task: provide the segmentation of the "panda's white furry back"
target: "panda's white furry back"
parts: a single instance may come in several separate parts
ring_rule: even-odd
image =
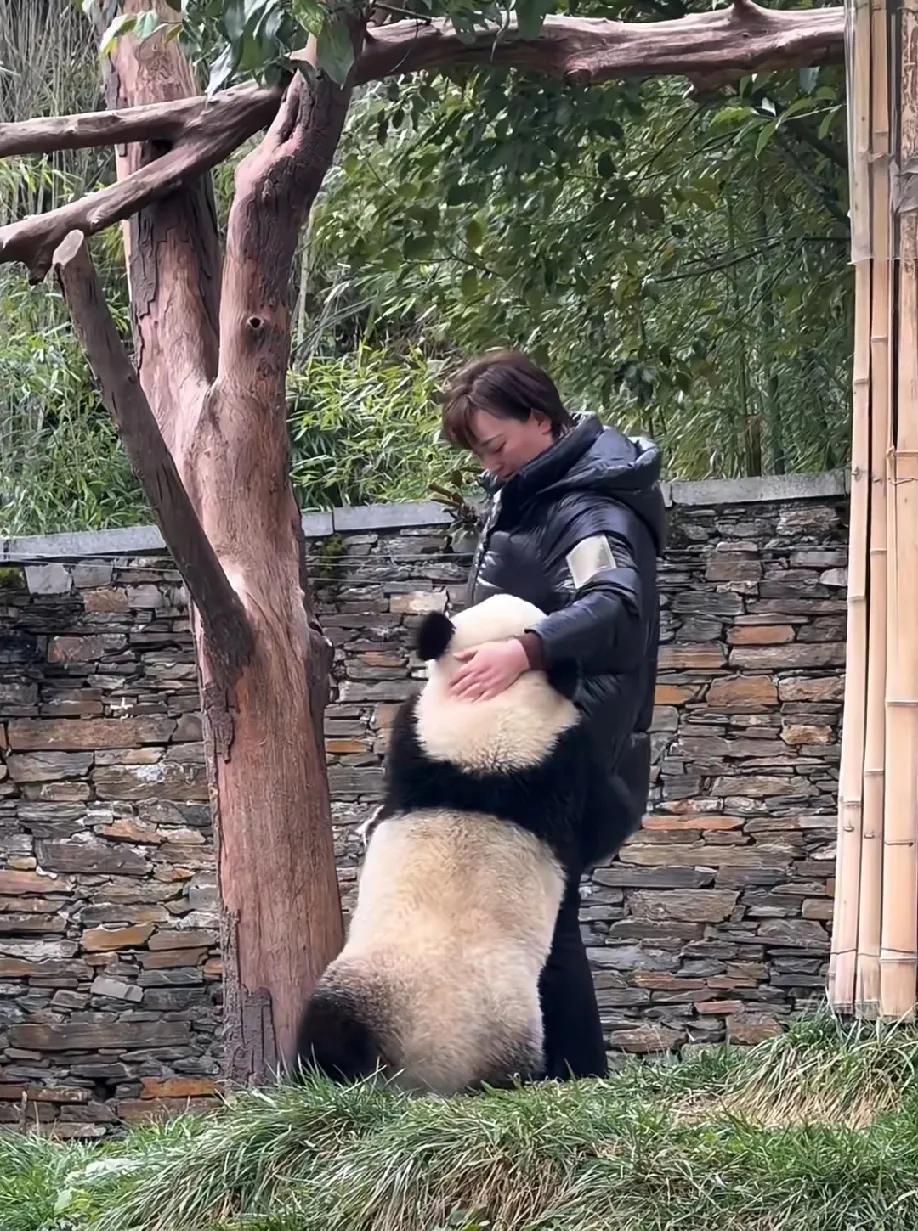
[[[566,878],[579,870],[582,827],[593,822],[615,829],[615,805],[571,696],[576,680],[572,670],[526,671],[512,686],[491,700],[470,702],[453,697],[448,685],[460,666],[455,654],[472,646],[521,634],[543,618],[538,608],[510,596],[497,594],[451,620],[437,613],[424,618],[417,637],[418,654],[430,663],[424,690],[399,708],[388,745],[384,803],[369,842],[346,946],[321,977],[304,1015],[299,1036],[299,1058],[336,1078],[355,1079],[379,1070],[407,1089],[445,1093],[536,1076],[542,1068],[542,1025],[537,981],[548,954]]]

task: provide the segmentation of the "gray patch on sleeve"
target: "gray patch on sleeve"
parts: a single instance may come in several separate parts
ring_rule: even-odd
[[[566,562],[575,587],[578,590],[599,572],[616,567],[616,560],[605,535],[593,535],[579,542],[566,556]]]

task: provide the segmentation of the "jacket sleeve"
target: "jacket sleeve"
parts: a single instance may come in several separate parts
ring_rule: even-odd
[[[633,515],[622,516],[622,509],[597,501],[595,505],[584,510],[568,533],[560,536],[547,566],[573,594],[572,600],[533,628],[540,641],[539,659],[546,668],[571,660],[587,671],[629,671],[639,668],[645,652],[650,622],[647,601],[655,601],[654,587],[645,583],[649,570],[656,571],[655,553],[646,533],[635,525]]]

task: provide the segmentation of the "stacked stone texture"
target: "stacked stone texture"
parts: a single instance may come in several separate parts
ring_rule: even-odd
[[[219,1087],[221,987],[212,839],[199,724],[196,674],[182,581],[164,553],[17,566],[0,572],[0,1124],[36,1124],[64,1136],[100,1136],[121,1124],[212,1103]],[[846,499],[839,493],[811,499],[672,505],[670,547],[661,572],[663,635],[654,731],[654,781],[646,824],[611,865],[595,870],[585,887],[582,922],[612,1056],[666,1052],[724,1040],[746,1044],[766,1037],[823,992],[829,944],[844,651]],[[340,519],[358,528],[311,540],[311,566],[325,629],[336,648],[335,685],[325,727],[339,875],[346,910],[352,903],[361,851],[356,829],[380,797],[382,756],[395,710],[424,674],[409,645],[422,613],[460,606],[470,556],[443,520],[420,526],[410,509]]]

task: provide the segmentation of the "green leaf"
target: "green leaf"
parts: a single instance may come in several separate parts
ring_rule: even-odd
[[[812,94],[818,82],[820,71],[819,67],[810,67],[799,70],[798,77],[801,89],[808,94]]]
[[[291,14],[310,34],[318,35],[321,30],[325,15],[325,9],[315,0],[289,0],[289,6]]]
[[[840,107],[833,107],[826,113],[821,122],[818,129],[818,135],[821,139],[825,139],[828,135],[831,129],[837,115],[841,109]]]
[[[520,0],[516,0],[516,13],[519,32],[524,39],[532,39],[538,36],[546,15],[553,7],[552,0]]]
[[[71,1204],[73,1199],[74,1193],[73,1189],[65,1188],[60,1191],[56,1200],[53,1211],[54,1215],[60,1215],[64,1213]]]
[[[326,23],[317,39],[317,66],[338,85],[344,85],[354,61],[354,49],[349,29],[344,22],[332,20]]]
[[[111,52],[119,39],[133,30],[136,27],[140,14],[119,14],[110,23],[104,32],[100,41],[99,54],[105,56]]]
[[[460,283],[460,288],[463,298],[467,300],[475,297],[478,290],[479,282],[477,273],[473,270],[467,270],[462,276]]]
[[[719,110],[712,118],[709,124],[710,131],[715,132],[749,121],[750,116],[749,108],[741,106],[727,106]]]
[[[777,121],[770,121],[764,124],[758,136],[755,147],[755,156],[759,157],[774,135],[777,128]]]
[[[404,241],[403,249],[406,259],[422,259],[430,255],[434,248],[434,235],[430,233],[421,233],[407,236]]]
[[[143,40],[148,38],[163,26],[156,12],[152,11],[148,11],[138,15],[138,19],[134,31],[135,37],[139,40]]]
[[[484,236],[484,229],[480,220],[476,217],[471,220],[468,225],[466,231],[466,240],[469,246],[473,249],[477,249],[482,243]]]
[[[470,181],[465,183],[452,185],[447,189],[446,200],[448,205],[456,205],[470,202],[479,198],[481,194],[481,186],[475,182]]]
[[[206,90],[208,96],[215,94],[232,76],[237,64],[237,51],[233,44],[227,43],[223,50],[212,65],[210,76]]]
[[[812,98],[807,97],[795,99],[783,112],[778,123],[782,123],[793,117],[802,113],[812,113],[814,105]]]
[[[382,256],[382,263],[384,268],[391,272],[397,272],[402,268],[403,262],[403,258],[401,253],[393,245],[385,249]]]

